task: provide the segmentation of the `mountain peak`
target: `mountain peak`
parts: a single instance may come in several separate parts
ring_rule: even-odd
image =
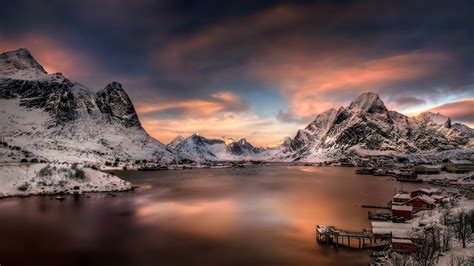
[[[121,83],[114,81],[110,82],[110,83],[106,85],[105,90],[118,90],[123,91],[123,89]]]
[[[171,142],[167,144],[167,148],[168,147],[172,149],[175,149],[181,142],[185,140],[185,138],[181,135],[179,135],[175,137]]]
[[[384,103],[380,98],[378,94],[373,92],[365,92],[360,95],[350,104],[349,109],[354,110],[360,109],[361,110],[373,113],[383,111],[387,111],[387,109]]]
[[[12,51],[5,52],[0,54],[0,77],[3,77],[17,79],[39,79],[45,77],[47,74],[46,70],[41,66],[26,48],[20,48],[20,49]]]
[[[141,126],[137,116],[132,102],[120,83],[114,81],[108,84],[104,89],[97,92],[96,95],[97,105],[102,112],[110,115],[115,119],[120,121],[127,127],[139,127]]]
[[[439,113],[436,113],[428,111],[426,112],[424,112],[417,116],[418,119],[424,122],[429,122],[433,123],[437,125],[443,126],[447,128],[450,128],[451,126],[451,119]]]
[[[227,145],[233,142],[235,142],[235,140],[233,138],[225,136],[222,136],[217,139],[219,139],[223,141],[225,141],[223,142]]]

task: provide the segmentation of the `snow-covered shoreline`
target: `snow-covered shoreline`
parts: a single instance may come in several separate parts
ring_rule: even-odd
[[[111,174],[88,168],[75,164],[49,164],[45,163],[31,164],[7,163],[9,164],[0,164],[0,198],[39,195],[78,194],[93,192],[110,192],[127,191],[132,189],[132,184]]]

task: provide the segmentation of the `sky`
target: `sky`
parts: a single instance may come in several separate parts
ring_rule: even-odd
[[[0,52],[26,47],[49,73],[61,72],[69,78],[96,90],[103,89],[111,80],[120,82],[131,97],[143,126],[150,134],[166,144],[178,135],[186,136],[196,132],[207,137],[229,136],[235,138],[245,137],[253,144],[263,146],[274,144],[286,136],[293,137],[299,128],[303,128],[318,114],[328,109],[346,105],[361,93],[367,91],[377,92],[389,108],[412,116],[429,109],[450,116],[453,120],[474,127],[474,4],[470,1],[357,1],[174,1],[135,0],[131,1],[95,0],[70,1],[0,0]]]

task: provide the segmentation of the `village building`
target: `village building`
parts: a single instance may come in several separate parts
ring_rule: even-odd
[[[372,221],[371,224],[372,233],[373,233],[375,237],[380,239],[385,238],[388,236],[396,238],[409,238],[411,233],[413,229],[413,224],[411,223],[398,223],[390,222]]]
[[[396,205],[392,205],[391,209],[392,211],[392,217],[394,218],[403,219],[407,220],[412,218],[413,214],[413,206]]]
[[[426,195],[420,195],[422,196],[417,196],[404,203],[404,205],[409,206],[413,206],[414,211],[425,210],[431,209],[433,208],[436,201],[436,200]]]
[[[468,160],[449,160],[446,165],[446,169],[448,172],[459,173],[463,173],[471,171],[474,171],[474,162],[472,162]]]
[[[423,196],[421,195],[431,196],[435,194],[440,194],[441,192],[441,190],[436,188],[420,188],[422,189],[417,189],[412,191],[410,194],[412,198],[416,197],[417,196]]]
[[[392,204],[397,205],[397,204],[400,205],[408,201],[412,198],[410,194],[406,193],[397,193],[393,198]]]
[[[394,252],[403,253],[407,253],[412,252],[416,250],[416,245],[409,239],[404,239],[392,238],[392,249]]]
[[[417,174],[439,174],[441,171],[441,166],[435,165],[417,165],[413,167],[412,168],[413,172],[414,172]]]

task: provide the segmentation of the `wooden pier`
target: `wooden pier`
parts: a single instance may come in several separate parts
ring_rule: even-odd
[[[341,230],[333,226],[317,225],[316,228],[316,241],[320,243],[325,244],[328,246],[333,246],[336,250],[340,247],[357,248],[361,249],[366,248],[382,247],[387,243],[382,239],[378,238],[369,230],[364,230],[360,232]]]

